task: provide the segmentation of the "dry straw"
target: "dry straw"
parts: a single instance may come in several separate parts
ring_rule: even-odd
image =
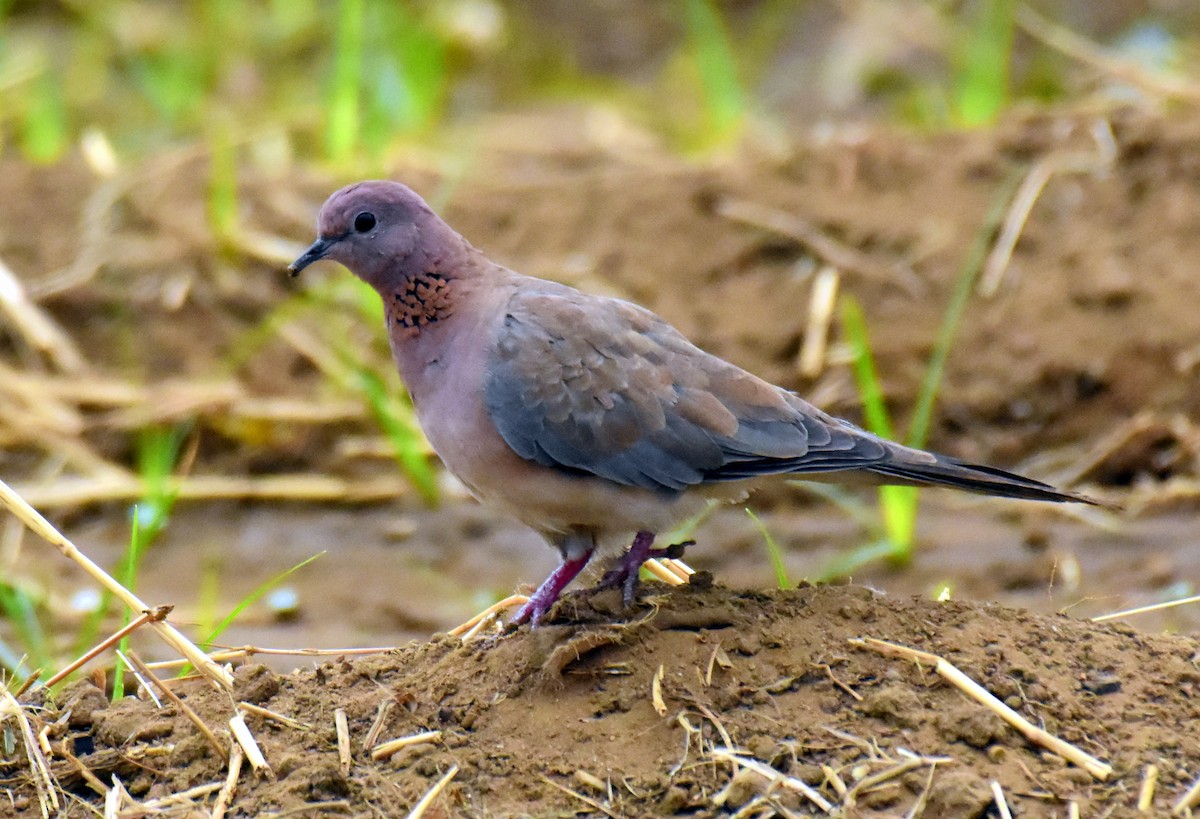
[[[60,551],[127,606],[138,617],[157,610],[149,606],[81,552],[73,543],[60,533],[39,513],[5,483],[0,480],[0,503],[7,508],[30,529]],[[156,620],[150,617],[145,624],[152,629],[170,646],[218,686],[224,688],[232,688],[232,677],[227,670],[219,666],[166,620]]]
[[[953,665],[944,659],[933,654],[875,638],[859,638],[848,641],[853,645],[887,655],[907,658],[934,667],[937,673],[972,698],[997,714],[1030,741],[1055,753],[1087,771],[1096,779],[1103,781],[1112,775],[1112,767],[1062,739],[1035,726]]]

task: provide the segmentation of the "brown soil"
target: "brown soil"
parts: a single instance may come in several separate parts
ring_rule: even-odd
[[[828,766],[847,783],[897,767],[908,753],[943,759],[855,792],[853,816],[899,816],[923,797],[926,816],[982,816],[994,802],[989,782],[998,781],[1016,815],[1063,816],[1073,800],[1085,815],[1132,815],[1145,765],[1160,766],[1159,805],[1164,806],[1188,785],[1200,744],[1191,726],[1198,717],[1196,641],[983,605],[890,598],[862,587],[811,587],[771,594],[693,587],[670,591],[651,586],[629,619],[615,612],[616,593],[568,598],[555,621],[537,632],[466,644],[442,636],[370,659],[335,661],[279,678],[260,665],[240,668],[233,696],[302,723],[294,727],[253,715],[248,721],[274,773],[243,778],[234,803],[236,816],[281,815],[294,810],[401,816],[450,768],[458,769],[432,816],[699,815],[736,811],[754,800],[799,815],[814,814],[814,806],[786,788],[769,793],[764,779],[713,758],[712,748],[732,746],[841,803],[819,766]],[[42,718],[71,714],[52,730],[105,782],[115,772],[138,799],[153,799],[223,778],[223,764],[176,707],[129,699],[111,705],[84,680],[65,691]],[[1105,783],[1030,744],[996,717],[925,668],[853,647],[848,640],[866,635],[918,647],[944,656],[1033,722],[1112,764],[1116,773]],[[381,742],[434,729],[439,737],[377,760],[362,745],[384,703],[392,704],[377,733]],[[223,725],[233,713],[230,698],[196,683],[184,688],[185,699],[210,725]],[[94,798],[70,763],[56,765],[59,786],[85,800]],[[352,745],[349,768],[339,762],[334,711],[345,710]],[[17,816],[35,816],[39,811],[27,786],[18,790]],[[661,709],[654,707],[653,678],[661,667]]]
[[[930,444],[939,450],[1054,477],[1075,472],[1090,490],[1131,505],[1124,518],[1080,521],[1055,508],[928,497],[914,565],[856,574],[891,596],[846,586],[766,595],[715,588],[652,594],[636,613],[615,612],[611,597],[570,598],[554,626],[483,645],[441,638],[368,659],[341,661],[285,676],[244,668],[236,695],[311,726],[305,731],[251,717],[275,777],[243,777],[232,812],[245,817],[317,803],[350,815],[400,815],[454,763],[460,770],[436,806],[441,815],[731,813],[763,793],[762,782],[711,758],[725,741],[817,787],[823,762],[848,781],[901,759],[901,749],[954,761],[912,771],[858,800],[861,815],[903,815],[929,785],[926,816],[972,816],[985,812],[992,778],[1025,815],[1066,815],[1065,799],[1096,815],[1130,815],[1145,764],[1161,767],[1160,811],[1177,798],[1197,768],[1194,641],[967,601],[981,600],[1085,616],[1188,592],[1195,581],[1200,399],[1200,292],[1193,266],[1200,253],[1200,116],[1110,115],[1117,156],[1100,171],[1054,176],[1031,214],[998,295],[972,301],[950,359]],[[414,165],[393,173],[431,196],[454,226],[508,266],[647,303],[704,346],[851,417],[857,412],[852,380],[836,353],[818,379],[804,380],[795,367],[816,262],[801,242],[718,215],[731,198],[796,214],[871,260],[841,283],[863,303],[890,404],[906,418],[953,283],[1001,182],[1029,162],[1062,151],[1094,152],[1092,115],[1015,120],[996,132],[918,137],[879,132],[694,167],[634,140],[598,138],[585,118],[559,111],[491,123],[467,181],[455,183]],[[234,368],[231,353],[290,292],[279,267],[226,251],[205,226],[205,158],[186,154],[153,160],[108,186],[94,182],[80,161],[42,170],[0,159],[0,178],[25,195],[0,197],[0,254],[85,349],[96,370],[152,383],[210,379],[226,366],[253,395],[307,396],[329,391],[320,374],[293,348],[270,342]],[[323,548],[322,565],[289,579],[301,599],[297,618],[282,622],[262,607],[246,612],[225,640],[276,646],[386,645],[453,626],[494,597],[542,578],[554,556],[529,533],[454,495],[437,511],[406,495],[393,505],[355,508],[223,503],[184,507],[148,558],[139,589],[152,603],[177,603],[176,622],[198,620],[202,568],[217,561],[222,613],[264,580]],[[223,778],[219,761],[175,710],[132,699],[107,707],[80,683],[56,702],[72,715],[52,731],[106,781],[112,771],[141,799]],[[312,469],[356,479],[393,473],[387,459],[348,461],[336,454],[336,441],[373,432],[368,419],[318,426],[245,431],[217,412],[185,405],[146,408],[156,420],[195,418],[200,443],[193,473],[256,475]],[[1106,784],[1041,753],[926,670],[849,646],[852,636],[878,637],[942,654],[1029,718],[1116,766]],[[849,518],[782,486],[758,499],[794,578],[864,537]],[[247,225],[306,243],[314,207],[338,182],[299,174],[284,180],[248,165],[241,182]],[[755,527],[733,509],[708,522],[688,560],[734,588],[769,588],[773,579]],[[57,520],[90,555],[110,564],[127,534],[119,508],[58,511]],[[361,744],[381,702],[395,700],[380,739],[440,728],[442,739],[400,759],[374,761]],[[85,406],[83,441],[118,464],[132,461],[133,438],[113,412]],[[60,602],[85,583],[57,559],[26,543],[20,572]],[[0,777],[21,817],[39,814],[21,757],[0,745]],[[5,480],[41,475],[42,450],[8,434],[0,458]],[[186,698],[213,727],[227,724],[231,700],[194,685]],[[334,709],[346,709],[354,748],[349,773],[339,767],[332,726]],[[18,338],[0,336],[4,362],[29,371],[45,366]],[[1136,621],[1142,629],[1195,630],[1200,616],[1188,610]],[[59,756],[59,783],[85,801],[97,800]],[[960,602],[937,604],[916,599],[946,581]],[[653,710],[650,679],[661,664],[666,716]],[[796,814],[812,808],[783,790],[774,795]],[[705,679],[718,645],[731,662]]]

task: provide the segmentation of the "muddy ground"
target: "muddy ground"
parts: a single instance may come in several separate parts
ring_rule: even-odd
[[[786,788],[771,792],[756,774],[735,775],[712,751],[732,746],[841,803],[819,766],[835,770],[848,785],[904,764],[906,751],[939,762],[919,765],[854,794],[852,816],[899,816],[924,798],[926,816],[979,816],[994,804],[989,782],[998,780],[1017,815],[1065,816],[1071,801],[1086,815],[1133,815],[1143,768],[1159,765],[1161,806],[1187,786],[1200,745],[1190,724],[1197,718],[1195,641],[982,604],[940,603],[886,596],[862,587],[823,587],[771,593],[735,591],[721,587],[666,590],[651,585],[637,612],[619,614],[615,592],[571,601],[538,633],[467,644],[446,636],[367,659],[333,661],[280,679],[257,664],[240,668],[233,696],[299,722],[288,726],[256,715],[249,721],[274,774],[245,777],[234,803],[236,816],[291,815],[291,811],[401,816],[449,769],[459,771],[438,801],[437,816],[701,815],[739,811],[759,799],[757,815],[813,815],[814,805]],[[222,778],[223,763],[176,708],[130,699],[109,706],[90,682],[82,680],[59,697],[71,728],[57,730],[103,780],[115,772],[138,799],[151,800]],[[941,653],[1034,722],[1114,765],[1115,774],[1105,783],[1033,746],[928,669],[856,648],[847,641],[866,635]],[[211,725],[228,720],[230,697],[195,684],[185,699]],[[361,744],[376,724],[380,741],[437,730],[436,738],[377,760]],[[334,711],[344,708],[352,744],[349,767],[339,761]],[[56,768],[62,788],[89,797],[77,774],[64,762]],[[653,678],[661,667],[661,702],[656,709]],[[24,789],[21,815],[38,810]]]
[[[858,253],[842,266],[841,288],[863,304],[891,409],[907,419],[953,283],[1001,186],[1041,159],[1068,156],[1073,170],[1053,175],[1026,222],[995,296],[972,300],[951,355],[930,446],[1074,485],[1128,507],[1116,516],[927,493],[911,567],[873,566],[854,575],[870,585],[765,593],[774,581],[757,529],[736,509],[707,522],[687,560],[724,585],[666,593],[652,587],[636,612],[618,612],[609,597],[569,598],[550,628],[464,646],[449,638],[427,639],[550,569],[554,556],[529,534],[452,492],[437,511],[400,487],[386,503],[184,502],[149,557],[138,588],[152,603],[176,603],[175,622],[203,620],[200,576],[215,571],[221,612],[267,578],[324,549],[320,563],[288,579],[299,606],[285,618],[260,605],[238,619],[227,643],[298,647],[412,644],[384,656],[323,663],[277,658],[272,670],[243,668],[235,695],[300,721],[304,729],[251,717],[275,776],[243,778],[231,810],[235,816],[306,810],[388,816],[404,812],[453,764],[459,771],[434,806],[443,815],[733,814],[760,795],[801,816],[813,806],[713,758],[726,741],[841,801],[818,766],[826,763],[849,784],[914,754],[951,760],[916,768],[856,798],[858,815],[904,815],[925,795],[925,816],[983,815],[996,779],[1017,813],[1065,816],[1073,799],[1087,815],[1130,815],[1147,763],[1160,766],[1157,807],[1166,810],[1196,774],[1194,640],[1157,631],[1194,632],[1200,613],[1186,609],[1129,620],[1139,630],[1076,619],[1188,593],[1195,583],[1200,363],[1200,116],[1121,111],[1017,118],[990,133],[919,136],[886,131],[844,132],[786,147],[766,142],[701,166],[670,157],[644,135],[558,109],[490,123],[467,172],[450,179],[413,160],[395,168],[471,240],[507,266],[647,303],[704,346],[851,418],[858,414],[852,379],[836,344],[816,377],[801,376],[797,363],[814,275],[828,254],[766,223],[762,208],[803,218],[818,234]],[[197,446],[191,474],[265,476],[309,471],[364,483],[396,474],[387,457],[345,455],[338,442],[375,435],[367,414],[248,430],[225,405],[168,401],[172,385],[234,379],[251,397],[339,397],[307,356],[271,336],[245,357],[238,347],[287,298],[343,275],[329,269],[290,283],[267,253],[222,245],[206,225],[204,155],[181,151],[97,183],[81,160],[47,170],[0,159],[2,177],[24,195],[0,199],[0,255],[81,346],[92,374],[166,386],[134,409],[159,422],[191,421]],[[139,800],[222,779],[222,764],[173,708],[132,700],[105,707],[83,682],[39,715],[61,739],[105,782],[113,771]],[[926,670],[848,645],[863,635],[942,654],[1030,719],[1115,766],[1106,783],[1039,751]],[[851,518],[784,485],[756,500],[796,580],[867,537]],[[316,206],[342,180],[268,171],[247,160],[241,188],[243,222],[254,231],[306,244]],[[127,532],[122,503],[45,501],[56,522],[101,563],[115,560]],[[51,451],[8,430],[0,470],[31,493],[84,471],[68,450]],[[52,600],[68,636],[76,619],[66,602],[86,583],[37,543],[25,542],[17,568]],[[133,461],[131,425],[111,407],[80,400],[80,440],[111,464]],[[393,701],[378,739],[441,729],[430,746],[377,761],[361,745],[382,702]],[[17,816],[39,814],[22,756],[0,757]],[[75,816],[100,803],[65,756],[54,768]],[[221,730],[234,701],[192,683],[184,692],[208,723]],[[6,364],[24,373],[54,370],[13,333],[3,337]],[[349,770],[338,761],[332,713],[344,707],[353,743]],[[366,329],[350,336],[381,363],[387,353]],[[651,702],[652,677],[661,664],[664,715]],[[950,584],[954,603],[928,601],[940,584]]]

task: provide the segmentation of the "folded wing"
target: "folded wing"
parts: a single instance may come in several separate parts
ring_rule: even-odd
[[[797,397],[703,351],[649,311],[620,300],[597,298],[567,290],[517,293],[509,304],[492,353],[485,382],[485,401],[492,420],[505,441],[523,458],[564,471],[597,476],[621,484],[671,492],[706,482],[742,479],[772,473],[824,472],[866,468],[889,458],[887,443],[815,409]]]

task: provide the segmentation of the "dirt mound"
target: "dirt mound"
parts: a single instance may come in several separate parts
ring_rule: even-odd
[[[1087,814],[1131,815],[1147,764],[1159,766],[1158,807],[1167,806],[1185,789],[1200,743],[1195,733],[1196,641],[985,605],[890,598],[863,587],[812,587],[768,594],[692,586],[672,591],[648,585],[636,610],[621,614],[614,593],[568,596],[548,627],[466,644],[447,636],[367,659],[335,661],[279,678],[259,665],[239,668],[233,699],[193,682],[180,692],[208,725],[221,728],[242,700],[296,721],[290,725],[252,713],[247,720],[275,773],[242,777],[230,813],[246,816],[318,808],[358,815],[402,815],[447,772],[457,769],[430,815],[706,815],[736,811],[754,800],[800,815],[818,811],[788,784],[770,789],[760,773],[734,771],[719,749],[731,747],[773,772],[808,784],[835,806],[853,800],[860,815],[898,816],[923,799],[925,816],[977,816],[994,804],[990,781],[998,781],[1012,809],[1030,815],[1064,815],[1072,800]],[[87,681],[74,684],[41,714],[54,747],[64,746],[105,783],[114,774],[143,802],[225,779],[224,764],[177,708],[129,698],[110,705]],[[928,669],[853,646],[855,637],[880,638],[942,655],[1031,721],[1114,766],[1106,783],[1040,749]],[[57,763],[58,786],[80,801],[68,804],[67,815],[86,815],[98,800],[73,764]],[[24,769],[9,761],[0,771],[19,817],[40,814]],[[379,760],[365,745],[428,731],[440,733]],[[335,711],[344,709],[351,739],[349,768],[339,761]],[[212,803],[212,793],[171,809],[181,813]],[[839,794],[830,771],[851,795]]]

